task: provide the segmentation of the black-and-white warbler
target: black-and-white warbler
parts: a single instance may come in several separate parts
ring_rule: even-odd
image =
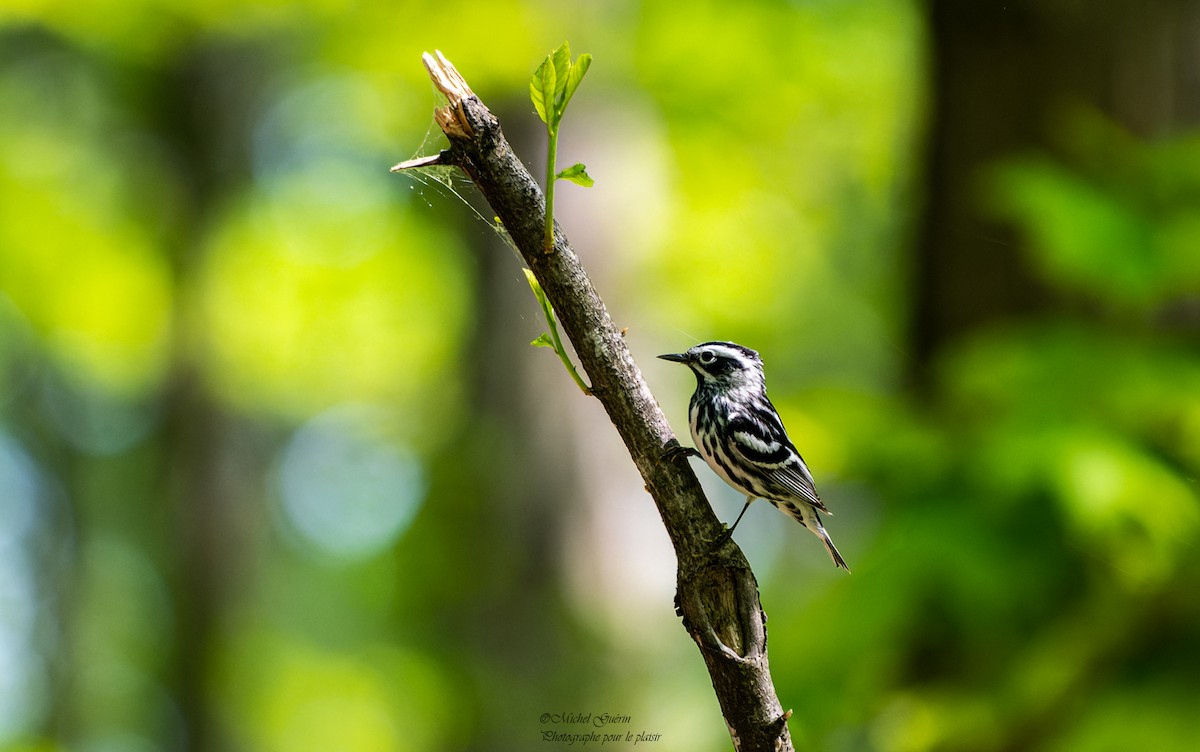
[[[837,567],[849,569],[821,522],[820,512],[830,513],[818,496],[811,473],[788,436],[779,415],[767,396],[762,361],[757,351],[733,343],[716,341],[699,344],[684,353],[659,355],[662,359],[687,364],[697,376],[697,388],[690,401],[689,414],[690,430],[696,449],[680,448],[684,453],[700,455],[720,478],[747,497],[743,509],[725,535],[730,536],[754,498],[764,498],[796,520],[822,540]]]

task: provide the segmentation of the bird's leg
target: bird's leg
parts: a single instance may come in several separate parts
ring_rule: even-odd
[[[662,455],[662,459],[668,461],[680,456],[684,457],[699,456],[699,452],[694,448],[680,445],[676,439],[672,439],[666,446]]]
[[[720,547],[725,541],[729,539],[750,505],[757,496],[748,495],[744,506],[733,524],[719,536],[713,547]]]

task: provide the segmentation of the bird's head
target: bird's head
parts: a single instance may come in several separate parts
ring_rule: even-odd
[[[688,365],[696,375],[699,388],[714,387],[724,391],[747,388],[757,390],[765,389],[762,360],[756,351],[731,342],[714,341],[699,344],[682,353],[660,355],[659,358]]]

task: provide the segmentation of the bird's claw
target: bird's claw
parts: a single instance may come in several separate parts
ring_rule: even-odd
[[[695,448],[682,446],[677,440],[673,439],[666,446],[662,454],[662,459],[669,461],[679,457],[688,457],[699,456],[699,452]]]

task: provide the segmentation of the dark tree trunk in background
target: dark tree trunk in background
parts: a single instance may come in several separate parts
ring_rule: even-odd
[[[930,0],[928,12],[931,38],[931,108],[926,175],[926,205],[914,264],[915,306],[912,335],[917,384],[926,383],[926,366],[944,344],[984,323],[1053,308],[1063,304],[1029,274],[1020,238],[1008,227],[986,218],[981,201],[985,171],[999,159],[1031,150],[1052,154],[1060,148],[1062,135],[1055,133],[1056,122],[1071,106],[1091,107],[1143,139],[1168,134],[1180,126],[1200,121],[1200,4],[1194,0],[1115,0],[1096,4],[1067,0]]]
[[[1087,315],[1082,302],[1041,283],[1034,273],[1025,238],[1013,227],[988,216],[985,199],[987,171],[1007,158],[1031,153],[1059,160],[1070,170],[1095,146],[1074,147],[1063,119],[1077,107],[1097,113],[1138,138],[1149,140],[1178,133],[1200,121],[1200,1],[1117,0],[1095,3],[1066,0],[929,0],[931,108],[929,119],[925,209],[915,251],[912,330],[913,384],[929,394],[935,387],[930,366],[957,341],[993,324],[1057,312]],[[1120,665],[1119,655],[1160,639],[1143,618],[1132,616],[1124,626],[1096,639],[1080,662],[1074,683],[1043,698],[1036,707],[1007,717],[1003,738],[990,740],[989,749],[1010,752],[1050,748],[1061,729],[1075,720],[1088,694],[1088,685]],[[1063,604],[1072,613],[1080,606]]]
[[[581,397],[552,352],[529,346],[545,325],[521,267],[525,266],[503,239],[450,193],[425,186],[426,199],[450,227],[456,225],[473,258],[471,330],[462,353],[462,420],[455,435],[433,459],[434,487],[416,523],[453,565],[444,566],[427,601],[437,604],[418,630],[428,649],[468,676],[486,699],[478,703],[483,712],[471,722],[471,735],[464,750],[527,750],[529,738],[509,738],[512,717],[536,719],[549,709],[586,704],[585,687],[603,673],[565,603],[561,543],[566,516],[586,498],[578,465],[580,439],[572,420],[564,417]],[[529,117],[519,102],[513,109],[511,136],[533,151],[544,146],[545,135],[515,125]],[[406,566],[432,567],[428,557],[407,549],[399,553]],[[550,697],[531,692],[510,693],[514,676],[526,687],[554,687]],[[470,190],[459,190],[487,218],[492,213],[482,198]],[[586,676],[589,681],[560,686],[562,676]],[[411,629],[412,613],[397,613],[397,622]]]
[[[537,305],[523,273],[523,263],[497,232],[482,232],[482,222],[464,233],[477,260],[475,328],[468,346],[472,380],[469,398],[473,415],[502,428],[498,450],[517,453],[515,464],[497,462],[488,470],[496,475],[485,489],[496,507],[506,541],[489,540],[486,544],[512,549],[525,596],[532,596],[537,589],[560,589],[559,552],[554,548],[568,504],[564,501],[583,497],[574,449],[569,438],[571,427],[559,418],[564,412],[563,400],[579,397],[573,386],[560,389],[558,364],[549,351],[536,349],[528,344],[542,330]],[[537,134],[521,128],[512,128],[511,140],[532,152]],[[526,635],[531,649],[554,635]],[[514,618],[529,611],[508,600]],[[506,599],[523,597],[521,593],[497,593]],[[454,206],[459,222],[466,209]],[[485,217],[488,210],[480,197],[471,196],[484,206]],[[513,113],[526,114],[515,107]]]
[[[146,112],[163,143],[170,145],[178,184],[187,190],[169,242],[173,277],[172,364],[164,407],[162,500],[169,502],[173,559],[166,568],[173,580],[173,660],[168,676],[182,726],[179,748],[192,752],[212,752],[229,748],[215,719],[211,674],[217,658],[221,616],[227,613],[248,558],[247,516],[264,514],[236,479],[265,475],[266,458],[250,443],[240,441],[246,432],[212,398],[198,370],[196,343],[203,338],[194,329],[195,290],[202,260],[202,238],[220,197],[250,178],[249,129],[266,80],[265,50],[251,46],[209,45],[182,49],[173,67],[156,71],[154,108]]]

